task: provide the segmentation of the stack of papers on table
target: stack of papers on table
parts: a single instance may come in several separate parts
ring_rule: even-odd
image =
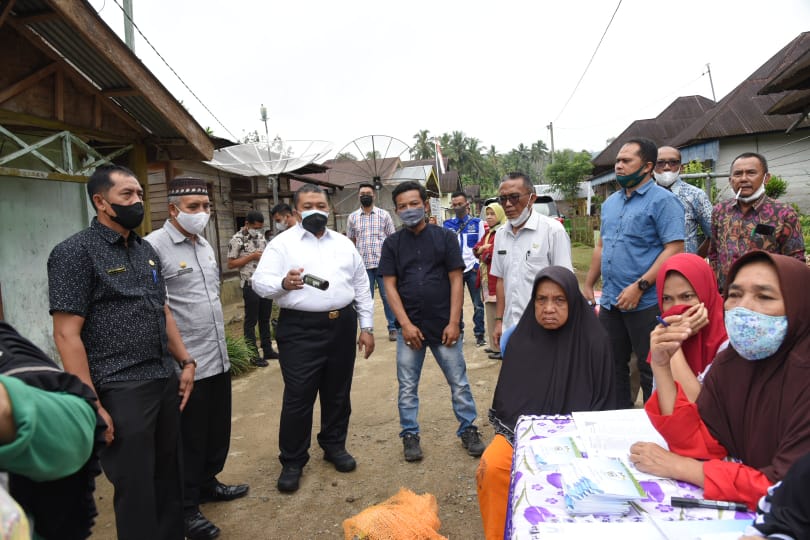
[[[625,464],[619,458],[595,457],[593,458],[576,458],[567,463],[559,466],[566,505],[568,512],[575,515],[588,514],[623,515],[630,511],[630,502],[644,499],[647,495]]]
[[[629,448],[636,442],[653,442],[668,450],[668,444],[652,425],[644,409],[627,409],[621,410],[582,412],[574,412],[572,416],[575,422],[582,446],[583,452],[589,457],[611,457],[620,458],[638,480],[647,480],[657,478],[637,470],[629,460]]]

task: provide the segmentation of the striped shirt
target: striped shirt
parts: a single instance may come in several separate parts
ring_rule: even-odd
[[[374,206],[369,214],[365,213],[362,208],[353,212],[348,216],[347,225],[347,237],[355,242],[357,248],[367,269],[373,269],[378,267],[383,244],[386,238],[396,231],[390,214],[385,210]]]

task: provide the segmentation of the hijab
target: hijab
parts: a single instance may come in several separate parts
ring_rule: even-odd
[[[606,410],[614,408],[614,370],[609,339],[594,312],[580,292],[576,277],[570,270],[559,266],[550,266],[540,271],[535,278],[529,302],[507,344],[499,377],[494,393],[493,414],[504,426],[513,431],[519,415],[527,414],[568,414],[574,411]],[[555,330],[548,330],[539,325],[535,316],[535,298],[537,289],[543,279],[550,279],[564,290],[568,305],[568,319],[563,326]]]
[[[37,482],[17,474],[9,473],[9,492],[33,519],[34,530],[43,538],[77,539],[89,537],[97,512],[94,498],[95,478],[101,471],[98,454],[104,443],[105,424],[97,413],[94,450],[85,465],[74,473],[56,480]],[[29,385],[46,391],[68,393],[84,398],[96,411],[96,397],[92,390],[73,375],[63,371],[42,351],[22,336],[6,322],[0,321],[0,374],[17,378]]]
[[[498,202],[493,202],[486,206],[486,208],[493,210],[497,218],[497,222],[495,226],[490,227],[490,231],[494,231],[507,222],[505,212],[502,206]]]
[[[709,373],[697,401],[700,416],[713,436],[725,447],[731,456],[741,459],[745,464],[758,469],[773,482],[783,478],[791,464],[810,450],[810,268],[795,258],[759,251],[754,251],[740,257],[731,267],[727,282],[732,283],[741,267],[756,261],[771,261],[778,276],[788,322],[787,332],[783,343],[772,356],[756,361],[749,361],[739,355],[731,345],[717,356]]]
[[[675,305],[664,313],[663,306],[663,291],[665,279],[670,272],[678,272],[690,283],[698,298],[705,306],[708,312],[708,324],[684,342],[681,347],[688,364],[695,375],[699,375],[714,360],[718,349],[727,339],[724,321],[723,299],[718,292],[717,282],[714,273],[705,260],[695,254],[681,253],[673,256],[666,260],[660,268],[656,279],[659,308],[662,312],[662,317],[681,314],[691,306]]]

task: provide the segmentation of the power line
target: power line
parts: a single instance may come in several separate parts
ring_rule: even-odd
[[[598,51],[609,29],[623,0],[619,0],[618,4],[611,17],[590,59],[577,83],[568,99],[558,114],[554,121],[556,122],[562,114],[574,96],[580,84],[584,78]]]
[[[129,16],[121,5],[118,0],[113,0],[114,2],[124,14],[124,15],[138,32],[144,40],[189,92],[211,116],[234,140],[239,140],[218,118],[202,101],[159,52],[140,29],[133,19]]]

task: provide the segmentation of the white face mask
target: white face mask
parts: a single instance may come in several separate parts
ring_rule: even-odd
[[[519,227],[523,225],[528,219],[530,215],[530,207],[533,201],[530,196],[527,204],[524,208],[519,216],[513,219],[508,220],[510,224],[514,227]]]
[[[210,216],[210,214],[206,212],[200,212],[192,214],[186,213],[179,211],[176,220],[183,229],[190,234],[194,235],[198,235],[202,233],[208,223]]]
[[[765,182],[763,181],[759,188],[751,195],[747,197],[740,197],[738,191],[738,195],[734,198],[747,204],[755,201],[760,198],[765,191]]]
[[[281,232],[285,231],[288,227],[287,223],[285,221],[281,221],[279,222],[275,222],[274,225],[276,231]]]
[[[660,185],[664,187],[669,187],[678,179],[679,173],[678,171],[666,171],[662,172],[655,172],[654,175],[656,182]]]

